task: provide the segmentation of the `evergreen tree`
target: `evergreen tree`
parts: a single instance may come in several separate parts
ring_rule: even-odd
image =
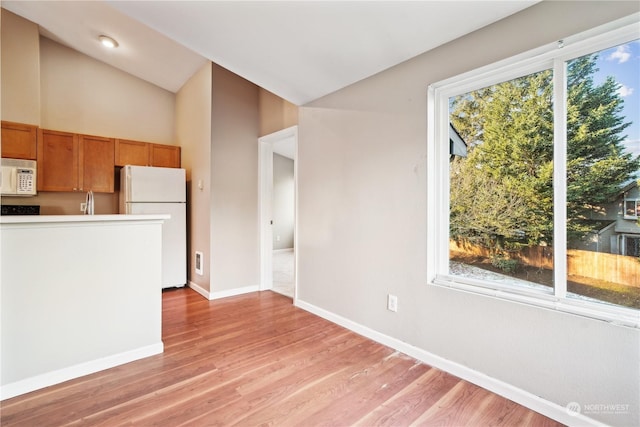
[[[617,92],[619,86],[610,75],[600,86],[594,86],[593,75],[596,71],[595,55],[578,58],[568,63],[567,123],[568,139],[567,156],[568,160],[567,171],[568,232],[570,238],[581,237],[588,228],[585,222],[594,206],[614,200],[624,185],[635,178],[640,166],[639,159],[633,159],[630,153],[625,153],[623,143],[626,136],[622,132],[632,123],[626,122],[621,114],[624,101]]]
[[[544,71],[465,94],[451,100],[451,122],[468,145],[468,157],[454,160],[451,169],[451,193],[450,228],[452,238],[479,242],[492,247],[511,247],[523,245],[551,244],[553,235],[553,104],[551,71]],[[629,125],[621,114],[623,101],[617,92],[618,87],[612,77],[596,87],[593,80],[596,58],[594,54],[574,60],[568,66],[568,109],[567,114],[568,144],[567,157],[568,226],[570,238],[582,236],[587,230],[586,221],[593,206],[613,200],[623,185],[633,178],[640,166],[640,160],[623,151],[624,129]],[[476,187],[475,193],[469,190],[470,182]]]
[[[451,168],[451,188],[450,233],[453,238],[492,248],[510,248],[509,242],[520,241],[523,236],[522,225],[520,219],[525,216],[527,208],[526,201],[509,189],[505,182],[487,175],[479,170],[469,170],[468,164],[458,158],[453,161]],[[478,178],[482,179],[482,185],[478,185]]]

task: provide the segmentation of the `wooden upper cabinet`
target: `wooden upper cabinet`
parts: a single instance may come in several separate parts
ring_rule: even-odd
[[[114,140],[110,138],[97,137],[49,130],[39,129],[38,134],[37,154],[38,168],[38,191],[58,191],[71,192],[75,191],[114,192]]]
[[[145,142],[133,141],[129,140],[117,139],[115,141],[115,165],[118,166],[132,165],[145,166],[149,166],[149,148],[150,144]]]
[[[94,136],[79,135],[79,187],[81,191],[86,191],[91,190],[95,192],[114,193],[114,139]]]
[[[115,166],[135,165],[178,168],[181,166],[180,147],[176,146],[150,143],[120,139],[116,139],[115,144]]]
[[[181,164],[181,154],[180,147],[176,146],[156,144],[150,144],[150,162],[151,166],[161,167],[180,168]]]
[[[37,153],[37,126],[3,121],[1,123],[1,141],[2,147],[1,152],[1,156],[5,158],[11,158],[35,160]]]
[[[37,148],[37,163],[38,167],[37,182],[38,191],[79,191],[78,179],[79,161],[79,138],[77,134],[42,129],[38,129]]]

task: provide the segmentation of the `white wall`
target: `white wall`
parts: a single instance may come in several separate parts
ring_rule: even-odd
[[[118,215],[111,217],[64,216],[62,222],[55,222],[57,217],[36,217],[35,223],[2,223],[0,284],[2,297],[0,312],[1,322],[0,347],[2,398],[6,398],[120,364],[162,352],[161,252],[162,220],[133,220]]]
[[[210,271],[210,241],[211,177],[210,165],[211,151],[211,102],[212,64],[208,62],[186,82],[176,95],[176,140],[181,147],[182,166],[187,170],[188,206],[188,278],[192,286],[196,286],[207,292],[209,291]],[[204,264],[203,275],[195,274],[195,251],[203,252]]]
[[[273,250],[294,248],[294,188],[294,161],[278,154],[274,153],[273,160]]]
[[[638,2],[542,2],[522,12],[300,108],[298,159],[298,304],[368,330],[429,355],[551,403],[561,415],[567,403],[629,405],[628,411],[619,414],[595,413],[587,416],[614,425],[640,425],[640,331],[599,321],[427,284],[426,223],[427,85],[565,37],[639,10]],[[398,313],[386,311],[386,294],[398,295]]]

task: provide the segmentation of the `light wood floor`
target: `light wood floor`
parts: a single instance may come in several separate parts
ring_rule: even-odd
[[[188,288],[163,293],[163,329],[164,353],[4,401],[1,405],[1,426],[121,425],[198,426],[252,426],[263,425],[286,426],[375,426],[434,425],[445,426],[551,426],[557,423],[510,401],[408,357],[292,306],[290,298],[271,292],[256,293],[209,302]]]

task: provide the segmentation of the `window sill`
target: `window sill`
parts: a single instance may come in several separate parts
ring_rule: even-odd
[[[515,302],[599,320],[621,326],[640,329],[640,311],[608,304],[604,302],[594,302],[580,299],[579,295],[572,297],[556,297],[551,291],[525,288],[499,284],[448,275],[437,275],[430,285],[448,288],[507,301]]]

